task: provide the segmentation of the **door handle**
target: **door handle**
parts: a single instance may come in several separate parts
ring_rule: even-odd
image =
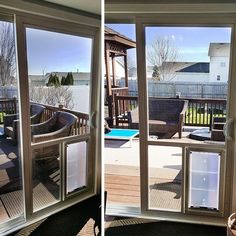
[[[234,120],[231,118],[227,120],[224,126],[223,131],[224,134],[227,140],[231,140],[233,139],[234,129]]]
[[[91,116],[90,123],[91,128],[96,128],[96,112],[94,112],[96,111],[92,112]]]

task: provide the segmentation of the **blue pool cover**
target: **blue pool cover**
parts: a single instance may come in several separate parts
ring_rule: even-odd
[[[111,129],[111,132],[110,132],[106,134],[105,135],[106,138],[126,138],[128,139],[133,137],[139,134],[139,130],[127,129]]]

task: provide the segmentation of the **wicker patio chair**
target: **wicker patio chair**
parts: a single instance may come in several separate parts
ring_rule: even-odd
[[[150,134],[154,134],[161,133],[166,135],[163,137],[171,137],[178,132],[180,139],[182,136],[182,132],[184,117],[186,111],[188,106],[188,101],[179,99],[149,99],[149,121],[148,119],[149,126],[149,130]],[[133,110],[129,112],[128,117],[129,115],[129,124],[130,128],[137,129],[139,125],[138,112],[138,107]]]
[[[4,127],[4,135],[7,137],[11,137],[13,142],[16,143],[17,143],[18,138],[19,124],[19,115],[17,114],[7,114],[3,117]],[[45,108],[44,106],[36,104],[31,104],[30,106],[31,124],[35,124],[40,123],[43,112]]]
[[[39,124],[31,125],[32,141],[34,143],[41,142],[49,140],[53,140],[59,138],[68,136],[72,134],[73,133],[73,129],[77,121],[77,117],[71,113],[59,111],[54,113],[52,117],[48,120],[44,122]],[[48,159],[54,157],[54,158],[59,156],[59,144],[55,144],[57,145],[48,146],[44,146],[40,148],[34,150],[34,152],[33,156],[36,160],[43,159]]]

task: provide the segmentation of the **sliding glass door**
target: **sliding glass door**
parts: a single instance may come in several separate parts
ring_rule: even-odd
[[[8,97],[1,97],[1,104],[0,119],[2,116],[1,141],[1,148],[3,157],[1,186],[2,218],[0,224],[0,233],[5,233],[17,226],[27,224],[32,220],[41,219],[76,203],[97,193],[97,174],[99,170],[97,157],[98,149],[98,112],[99,102],[97,98],[99,94],[99,27],[86,27],[76,23],[70,23],[63,21],[46,19],[41,17],[25,15],[15,17],[15,32],[13,32],[13,23],[1,22],[1,30],[6,32],[11,36],[12,46],[17,45],[12,52],[12,62],[7,62],[1,55],[1,78],[4,69],[9,69],[7,84],[1,83],[1,93]],[[13,125],[11,129],[4,123],[9,116],[16,113],[17,117],[12,121]],[[11,220],[22,215],[21,221]],[[3,43],[3,49],[7,49],[8,45]]]
[[[184,19],[176,14],[174,23],[168,16],[137,20],[137,40],[139,95],[139,112],[141,163],[141,204],[142,212],[146,214],[153,212],[156,217],[170,215],[168,216],[190,219],[189,214],[216,217],[227,216],[229,208],[225,207],[223,201],[229,198],[229,190],[225,184],[231,173],[225,172],[225,168],[232,162],[231,156],[232,144],[232,124],[231,120],[234,108],[232,106],[232,86],[236,84],[231,78],[232,43],[231,37],[233,26],[222,22],[216,25],[216,18],[207,17],[202,20],[198,17]],[[227,133],[225,138],[224,127]],[[188,19],[188,24],[184,23]],[[214,222],[214,218],[209,221]]]

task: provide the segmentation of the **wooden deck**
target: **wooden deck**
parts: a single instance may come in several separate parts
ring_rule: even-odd
[[[138,167],[133,166],[115,165],[105,165],[105,189],[107,192],[107,205],[116,205],[134,207],[140,207],[140,178],[139,171]],[[150,168],[149,185],[149,202],[150,208],[157,209],[172,209],[177,211],[181,209],[181,170],[175,170],[168,168]]]
[[[121,206],[140,207],[140,191],[139,148],[139,139],[134,139],[132,146],[130,148],[128,142],[107,140],[106,139],[104,153],[104,160],[105,166],[104,170],[105,174],[105,189],[107,192],[107,206],[111,205]],[[149,163],[149,207],[155,209],[167,209],[180,210],[181,206],[181,179],[182,159],[181,155],[182,149],[178,147],[170,147],[167,149],[164,147],[155,147],[150,148]],[[159,156],[155,155],[158,151]]]
[[[182,187],[181,182],[182,184],[182,146],[189,144],[197,146],[213,147],[224,148],[224,142],[206,142],[190,139],[188,137],[190,128],[186,128],[181,139],[175,136],[171,139],[166,140],[162,139],[158,140],[159,146],[151,145],[149,147],[149,155],[148,159],[149,167],[149,207],[152,209],[168,209],[176,211],[180,211],[181,207]],[[139,139],[134,139],[131,148],[128,142],[117,140],[105,140],[104,158],[105,168],[105,189],[107,192],[107,205],[126,206],[131,206],[140,207],[140,175],[139,170],[140,166],[139,149]],[[180,142],[180,146],[171,146],[172,142],[179,144]],[[169,142],[169,147],[165,146],[167,141]]]
[[[140,205],[140,180],[138,176],[125,176],[119,175],[105,174],[105,189],[107,192],[107,203],[110,204],[115,204],[130,205],[139,207]]]

